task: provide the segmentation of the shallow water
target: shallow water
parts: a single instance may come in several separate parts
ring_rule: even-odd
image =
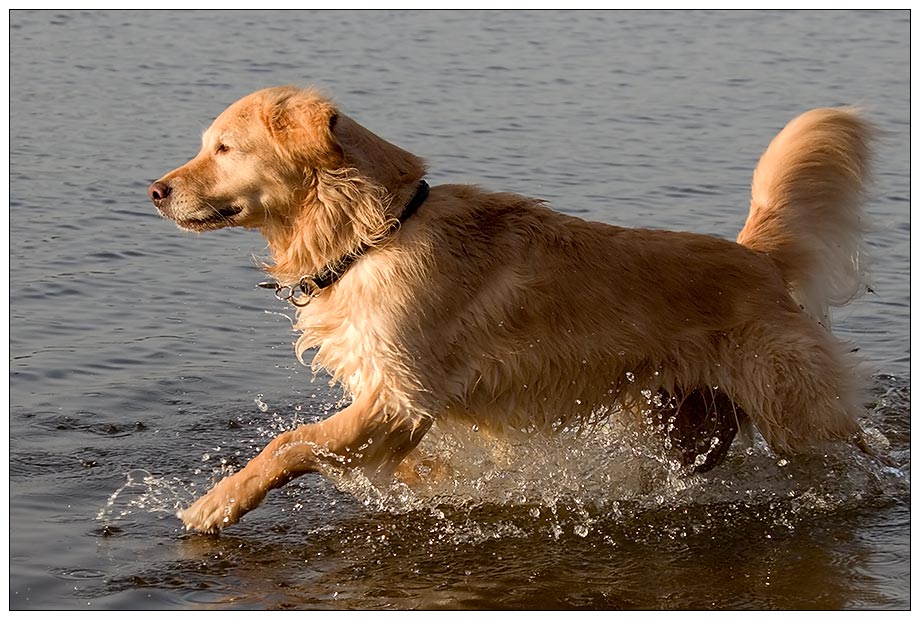
[[[402,13],[71,13],[14,11],[10,17],[10,607],[16,609],[521,608],[574,609],[904,609],[910,607],[909,84],[908,12],[814,13]],[[264,243],[254,232],[230,230],[198,236],[181,233],[158,217],[144,195],[147,183],[196,153],[199,134],[224,106],[258,87],[287,83],[322,85],[361,123],[429,160],[431,183],[470,182],[545,198],[560,210],[621,225],[682,229],[733,237],[745,219],[751,171],[762,149],[787,120],[811,106],[860,103],[882,130],[871,212],[874,292],[836,314],[835,331],[859,347],[873,376],[864,423],[898,466],[888,468],[847,449],[784,462],[759,443],[735,446],[724,466],[704,476],[686,476],[613,425],[533,443],[492,444],[467,430],[426,437],[426,448],[452,453],[455,475],[418,488],[375,489],[359,478],[300,478],[218,538],[187,534],[173,514],[223,471],[240,466],[280,430],[333,413],[342,394],[295,362],[288,310],[259,288],[254,256],[265,256]]]

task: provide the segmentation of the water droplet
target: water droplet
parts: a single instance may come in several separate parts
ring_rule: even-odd
[[[583,538],[587,536],[589,532],[589,528],[583,524],[579,524],[574,527],[574,533],[579,536]]]
[[[147,471],[142,469],[138,469],[128,472],[127,477],[128,485],[140,483],[144,482],[153,476]]]
[[[633,382],[635,381],[635,375],[631,372],[626,372],[626,375],[625,375],[628,381]]]

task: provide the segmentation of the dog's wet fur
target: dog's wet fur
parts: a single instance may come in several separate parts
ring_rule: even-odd
[[[545,434],[612,414],[657,433],[689,471],[705,471],[721,463],[738,431],[755,427],[774,451],[785,456],[815,449],[828,442],[849,442],[865,448],[859,424],[863,381],[845,346],[830,333],[829,307],[844,304],[865,291],[862,205],[869,177],[871,127],[852,108],[813,109],[792,121],[771,143],[754,171],[749,218],[735,242],[699,234],[623,228],[584,220],[553,211],[537,199],[465,185],[436,185],[416,213],[394,227],[427,173],[423,160],[366,130],[315,90],[282,87],[260,90],[231,105],[204,134],[199,155],[149,186],[156,209],[184,229],[201,232],[235,225],[260,230],[273,257],[265,269],[282,285],[291,286],[363,250],[335,283],[297,299],[298,356],[315,349],[312,365],[324,369],[349,392],[351,404],[327,419],[280,434],[241,470],[224,479],[179,515],[190,530],[218,531],[258,505],[269,491],[302,474],[332,467],[357,467],[381,483],[411,468],[413,449],[434,423],[456,420],[496,434],[512,429]]]

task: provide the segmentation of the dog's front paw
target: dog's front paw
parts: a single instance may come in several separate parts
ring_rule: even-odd
[[[183,521],[187,530],[195,530],[206,533],[215,533],[227,526],[237,522],[245,513],[254,508],[264,499],[266,493],[258,483],[258,480],[242,478],[241,472],[222,480],[207,493],[187,508],[177,512],[177,517]]]

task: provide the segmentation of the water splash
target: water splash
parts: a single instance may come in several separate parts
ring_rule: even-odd
[[[801,521],[873,499],[880,501],[909,493],[909,477],[905,468],[891,468],[849,446],[838,446],[821,454],[791,458],[777,457],[759,436],[749,446],[735,444],[722,467],[699,476],[668,457],[662,447],[610,420],[587,429],[575,429],[554,437],[533,436],[519,442],[497,440],[471,431],[431,432],[419,448],[449,464],[448,471],[422,463],[414,468],[421,482],[413,485],[396,482],[382,489],[354,470],[333,476],[337,487],[376,511],[398,515],[413,513],[433,515],[443,523],[463,524],[467,532],[476,523],[494,523],[496,514],[502,514],[520,526],[520,517],[555,538],[568,534],[581,538],[603,533],[625,521],[659,522],[675,538],[711,525],[714,529],[745,516],[790,531]],[[871,433],[880,444],[885,436],[876,428]],[[690,520],[689,513],[700,513]]]
[[[279,434],[292,429],[306,422],[314,422],[325,416],[334,403],[321,405],[322,413],[304,416],[302,404],[291,405],[292,416],[274,412],[267,416],[253,415],[249,412],[244,412],[231,419],[226,428],[232,430],[232,436],[211,433],[204,439],[207,443],[199,455],[190,457],[198,466],[184,469],[191,479],[155,475],[142,467],[126,472],[126,481],[113,492],[96,514],[96,520],[103,522],[104,530],[117,529],[115,523],[137,515],[162,513],[173,517],[179,509],[187,507],[208,490],[219,480],[233,473],[259,452],[267,442]],[[263,393],[258,393],[254,399],[255,407],[260,414],[269,412],[270,408]],[[242,434],[239,429],[247,429]]]
[[[259,393],[254,400],[255,403],[260,411],[264,413],[268,411],[269,407],[262,399],[264,394]]]
[[[174,514],[179,507],[188,504],[195,494],[195,485],[184,482],[176,477],[170,479],[158,477],[143,469],[135,469],[127,473],[127,481],[110,495],[104,507],[100,509],[96,516],[97,521],[102,521],[105,526],[111,526],[115,521],[124,519],[134,513],[165,513]]]
[[[513,537],[543,532],[550,537],[614,540],[623,522],[674,538],[708,527],[716,528],[745,519],[759,520],[789,531],[803,520],[874,501],[909,498],[909,388],[883,393],[863,423],[869,445],[879,453],[890,454],[902,467],[886,467],[848,446],[839,446],[821,454],[791,458],[777,457],[758,435],[747,444],[736,442],[723,465],[704,475],[696,475],[671,458],[659,429],[626,427],[615,415],[603,421],[550,436],[525,433],[500,440],[476,425],[434,428],[417,448],[422,457],[412,466],[415,481],[378,486],[357,471],[333,470],[328,473],[337,487],[379,518],[399,517],[400,523],[418,525],[441,539],[484,540],[494,536]],[[210,442],[199,458],[202,467],[191,472],[196,483],[157,477],[142,469],[129,472],[127,482],[113,493],[96,518],[107,523],[141,512],[172,514],[193,501],[219,479],[244,464],[273,437],[300,424],[326,417],[337,404],[324,402],[312,407],[294,407],[286,414],[255,415],[246,426],[241,415],[231,437],[208,436]],[[296,484],[286,489],[288,515],[312,512],[316,499],[299,496]]]

